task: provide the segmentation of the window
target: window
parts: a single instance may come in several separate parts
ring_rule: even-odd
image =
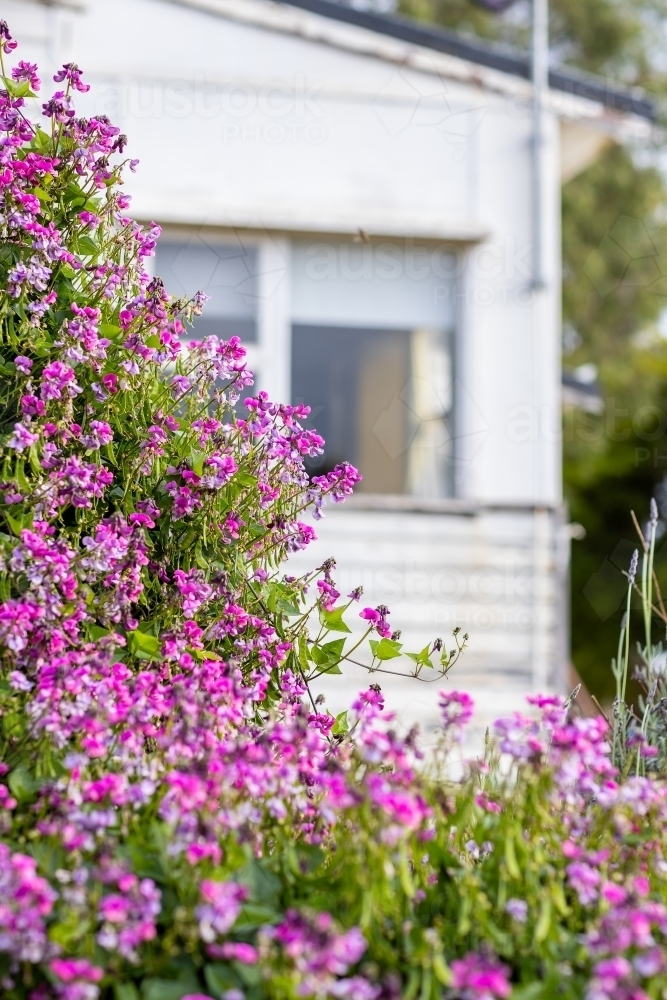
[[[213,238],[197,235],[188,240],[174,240],[166,234],[157,242],[155,270],[162,278],[168,291],[178,296],[193,296],[198,289],[210,296],[202,316],[196,318],[192,329],[188,331],[189,336],[197,338],[213,335],[226,339],[236,334],[249,344],[257,341],[257,247],[243,245],[240,241],[216,242]]]
[[[451,250],[420,248],[398,244],[367,245],[298,243],[294,246],[292,300],[292,397],[295,402],[307,402],[312,408],[310,422],[326,440],[325,456],[310,461],[309,470],[319,474],[345,459],[358,466],[364,477],[362,491],[433,497],[451,495],[452,447],[452,413],[453,273],[456,263]]]

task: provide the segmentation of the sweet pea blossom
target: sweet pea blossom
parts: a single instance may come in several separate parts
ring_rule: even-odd
[[[21,318],[22,351],[7,372],[2,497],[6,523],[0,548],[0,689],[5,760],[0,760],[0,990],[30,1000],[93,1000],[126,986],[144,996],[172,974],[178,990],[203,988],[230,1000],[264,987],[319,1000],[394,1000],[415,990],[458,1000],[505,1000],[529,967],[553,970],[589,1000],[643,1000],[664,988],[667,909],[665,902],[667,791],[661,778],[620,772],[612,762],[612,734],[603,718],[579,719],[559,695],[530,695],[528,712],[497,721],[484,758],[467,763],[455,782],[446,770],[433,781],[416,732],[402,732],[375,683],[358,693],[347,712],[334,713],[309,686],[308,673],[325,672],[341,640],[325,626],[341,595],[332,560],[303,578],[283,575],[285,557],[316,538],[301,512],[345,499],[362,477],[348,462],[309,480],[303,458],[322,454],[323,439],[305,425],[308,407],[273,402],[264,391],[246,397],[246,417],[233,410],[253,381],[239,338],[186,341],[185,327],[202,310],[203,295],[181,309],[141,263],[155,253],[160,227],[143,228],[124,215],[129,201],[116,184],[126,139],[106,117],[77,118],[72,97],[88,88],[70,62],[55,75],[60,89],[42,106],[54,139],[43,144],[20,100],[0,92],[0,193],[7,244],[13,247],[4,290],[6,314]],[[437,700],[446,736],[438,745],[443,757],[453,749],[474,705],[464,692],[446,691]],[[662,734],[635,726],[628,738],[642,765],[660,759]],[[393,637],[383,605],[360,610],[372,642]],[[35,86],[37,66],[19,62],[12,79]],[[553,901],[547,938],[536,934],[548,901]],[[6,54],[16,46],[2,21],[0,40]],[[93,229],[98,255],[82,253]],[[467,939],[478,949],[460,957]],[[212,1000],[195,991],[185,1000]]]
[[[511,995],[511,987],[508,979],[509,973],[509,968],[490,956],[473,952],[461,959],[451,962],[452,982],[453,988],[458,991],[465,1000],[503,1000]]]
[[[439,707],[444,728],[457,727],[463,727],[472,717],[474,713],[474,701],[467,693],[456,691],[446,692],[442,690],[439,694]]]
[[[33,361],[25,356],[20,355],[14,358],[14,364],[17,370],[24,374],[29,374],[33,366]]]

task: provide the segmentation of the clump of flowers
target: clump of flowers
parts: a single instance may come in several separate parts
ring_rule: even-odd
[[[301,579],[280,573],[283,560],[316,537],[306,511],[318,520],[328,500],[344,501],[361,477],[348,463],[309,481],[303,459],[321,453],[322,439],[303,425],[309,410],[255,395],[240,339],[191,341],[182,336],[204,299],[175,300],[144,270],[160,231],[133,223],[121,185],[126,139],[106,117],[78,118],[72,97],[89,89],[77,65],[67,64],[54,75],[58,89],[42,103],[43,123],[24,110],[41,85],[37,66],[22,61],[8,71],[3,61],[17,47],[5,22],[0,22],[0,727],[0,989],[6,1000],[329,1000],[480,1000],[561,995],[599,1000],[639,1000],[665,991],[667,795],[656,775],[663,759],[649,750],[660,737],[651,715],[610,734],[603,719],[581,720],[559,697],[533,697],[526,712],[498,722],[481,759],[465,766],[460,780],[430,773],[414,732],[400,733],[373,682],[336,718],[310,689],[313,681],[351,661],[387,673],[405,652],[384,605],[350,613],[361,588],[341,599],[330,560]],[[473,708],[470,696],[451,690],[440,695],[443,753],[457,758]],[[450,651],[439,638],[408,656],[412,675],[423,680],[444,678],[466,645],[457,629]],[[370,659],[355,659],[367,639]]]

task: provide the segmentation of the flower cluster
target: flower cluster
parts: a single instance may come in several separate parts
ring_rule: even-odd
[[[274,403],[262,392],[247,396],[252,379],[239,338],[188,340],[183,334],[205,299],[174,300],[145,268],[160,231],[131,221],[121,185],[126,139],[104,116],[78,118],[73,97],[89,88],[71,62],[54,75],[59,88],[43,102],[43,125],[24,107],[41,85],[36,65],[18,61],[0,89],[0,396],[0,991],[10,1000],[99,1000],[171,997],[195,1000],[397,1000],[401,997],[504,1000],[515,987],[534,997],[535,979],[574,982],[572,995],[590,1000],[641,1000],[666,990],[667,792],[639,766],[655,759],[646,730],[635,725],[625,744],[642,748],[634,775],[616,768],[604,719],[581,719],[557,696],[532,696],[526,713],[499,720],[480,760],[461,765],[462,730],[472,715],[472,699],[456,690],[440,693],[443,773],[432,775],[413,732],[401,732],[372,683],[335,718],[310,687],[321,675],[335,675],[368,638],[374,671],[403,654],[384,605],[361,609],[362,637],[351,636],[345,616],[362,589],[341,598],[330,561],[300,579],[281,574],[283,560],[312,541],[326,501],[341,502],[361,477],[348,463],[309,480],[303,460],[322,453],[323,440],[305,425],[308,407]],[[439,639],[409,656],[420,679],[444,677],[463,648],[456,629],[455,650],[447,653]],[[17,47],[6,24],[0,22],[1,58]]]

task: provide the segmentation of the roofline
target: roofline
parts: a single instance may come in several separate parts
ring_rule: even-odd
[[[418,22],[399,15],[392,15],[357,9],[335,0],[279,0],[279,2],[331,19],[350,24],[412,44],[446,54],[514,76],[531,79],[530,59],[503,47],[473,41],[434,25]],[[549,71],[549,85],[553,89],[593,101],[615,110],[636,115],[652,122],[658,117],[655,103],[640,90],[627,90],[609,84],[602,79],[566,68],[560,67]]]

